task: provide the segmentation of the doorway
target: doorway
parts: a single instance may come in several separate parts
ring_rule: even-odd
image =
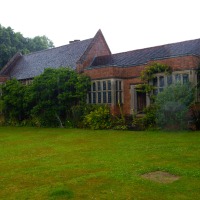
[[[144,108],[146,108],[146,93],[136,91],[138,92],[136,92],[137,94],[137,112],[139,113],[143,113]]]

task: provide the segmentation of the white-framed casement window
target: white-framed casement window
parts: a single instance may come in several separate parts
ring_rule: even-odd
[[[166,75],[162,73],[160,74],[156,74],[155,78],[153,79],[152,83],[154,87],[155,88],[153,92],[155,95],[158,94],[158,93],[163,91],[165,87],[169,86],[173,83],[178,83],[185,84],[189,82],[189,73],[184,72],[180,73],[182,72],[174,72],[170,75]]]
[[[91,87],[88,93],[88,103],[95,104],[115,104],[119,102],[122,103],[123,101],[123,87],[122,80],[116,79],[107,79],[103,80],[93,80],[91,86]]]

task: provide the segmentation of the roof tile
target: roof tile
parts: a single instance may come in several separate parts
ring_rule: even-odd
[[[150,61],[162,59],[166,58],[182,56],[189,55],[200,55],[200,39],[195,39],[197,40],[192,40],[181,42],[169,44],[153,47],[142,49],[126,52],[115,54],[114,54],[107,56],[103,56],[95,58],[95,59],[91,65],[91,66],[86,69],[100,68],[98,67],[108,66],[112,66],[125,67],[142,65],[147,63]]]
[[[92,41],[94,39],[89,39],[81,41],[80,41],[59,47],[45,50],[37,52],[22,56],[13,68],[10,73],[10,76],[19,79],[26,79],[34,77],[39,75],[43,72],[45,68],[49,68],[70,67],[73,69],[77,68],[76,67],[76,63],[84,53]]]

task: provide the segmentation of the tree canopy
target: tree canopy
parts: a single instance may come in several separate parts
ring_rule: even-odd
[[[26,54],[32,52],[43,50],[45,49],[54,47],[53,42],[45,36],[37,36],[32,39],[30,38],[25,38],[20,32],[16,32],[16,34],[11,27],[8,27],[6,28],[0,25],[0,69],[4,66],[15,53],[20,52],[23,54]]]

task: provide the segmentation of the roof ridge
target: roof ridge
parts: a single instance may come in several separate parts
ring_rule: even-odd
[[[8,71],[10,67],[13,63],[18,61],[18,59],[22,57],[22,54],[19,52],[17,52],[8,62],[0,71],[0,75],[4,75],[3,74],[7,72],[5,71]]]
[[[154,46],[150,47],[141,48],[127,51],[123,52],[115,53],[116,54],[111,54],[111,56],[116,55],[128,53],[138,51],[150,49],[161,47],[164,47],[170,45],[178,44],[188,42],[200,40],[200,38],[196,38],[198,39],[185,40],[185,41],[176,42],[168,43],[161,45]]]

